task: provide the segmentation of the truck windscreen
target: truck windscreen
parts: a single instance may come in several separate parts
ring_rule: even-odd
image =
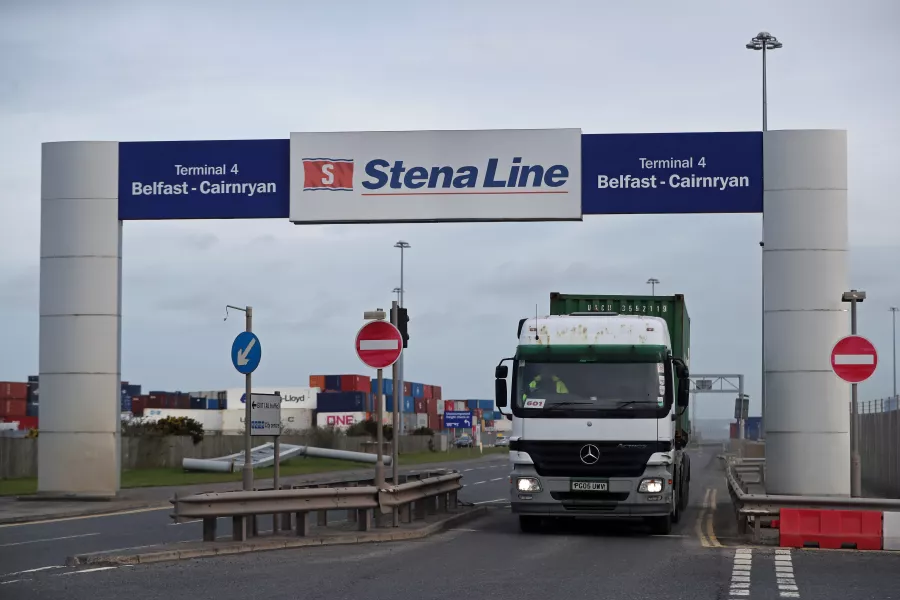
[[[515,400],[518,408],[550,410],[557,408],[576,411],[618,410],[625,411],[663,408],[666,404],[666,380],[663,363],[641,362],[637,363],[619,362],[612,363],[590,362],[540,362],[520,361],[517,370]]]

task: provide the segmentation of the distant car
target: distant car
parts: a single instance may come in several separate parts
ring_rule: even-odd
[[[456,448],[465,447],[474,447],[474,441],[472,437],[467,435],[464,435],[456,439],[455,444]]]
[[[502,437],[504,438],[498,438],[495,442],[495,446],[500,447],[508,447],[509,445],[509,438]]]

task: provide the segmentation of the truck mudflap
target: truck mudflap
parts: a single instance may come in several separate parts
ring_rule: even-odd
[[[510,491],[511,509],[514,514],[550,517],[629,518],[664,517],[672,515],[676,522],[683,506],[674,506],[676,481],[666,466],[650,466],[640,477],[626,478],[597,478],[543,477],[537,474],[532,465],[516,465],[511,475]],[[646,479],[656,479],[665,482],[661,492],[639,492],[640,483]],[[679,505],[685,501],[680,498]]]

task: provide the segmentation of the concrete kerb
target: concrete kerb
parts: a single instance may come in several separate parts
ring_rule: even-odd
[[[256,552],[316,546],[343,545],[382,542],[404,541],[424,538],[485,515],[489,511],[487,506],[478,506],[450,516],[446,518],[419,528],[396,531],[391,530],[354,533],[316,537],[304,537],[292,538],[282,537],[271,539],[259,538],[235,544],[226,542],[222,545],[215,543],[206,543],[208,547],[181,549],[169,549],[130,555],[119,555],[85,554],[68,557],[66,561],[67,566],[91,565],[96,566],[115,566],[144,564]]]

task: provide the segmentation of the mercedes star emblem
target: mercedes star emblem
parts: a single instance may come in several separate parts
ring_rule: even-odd
[[[600,455],[599,448],[591,443],[582,447],[580,451],[580,459],[584,464],[591,465],[598,462]]]

